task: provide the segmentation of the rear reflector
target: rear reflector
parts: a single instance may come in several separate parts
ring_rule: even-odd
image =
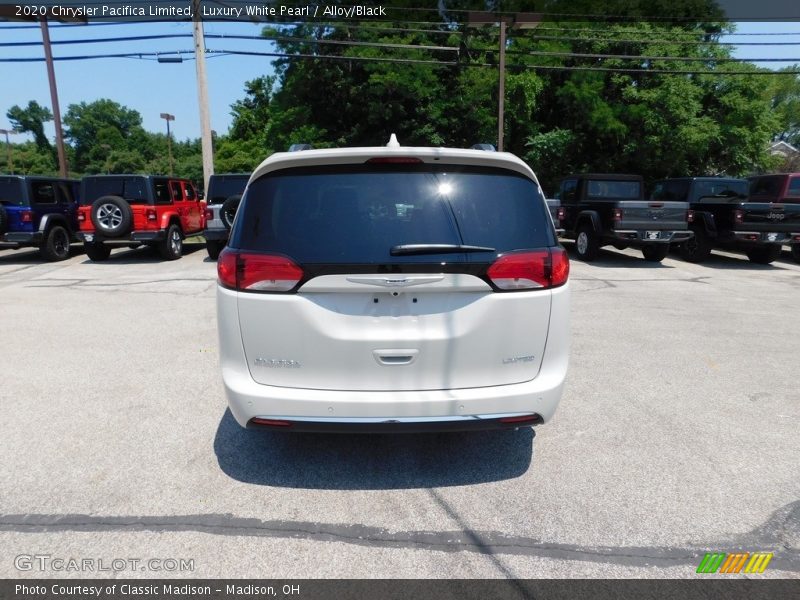
[[[564,249],[559,247],[540,250],[515,252],[503,255],[488,268],[487,275],[497,288],[508,291],[519,290],[546,289],[560,286],[567,282],[569,273],[569,260]]]
[[[28,211],[27,210],[21,212],[21,222],[24,223],[32,223],[33,219],[33,213],[32,211]]]
[[[259,426],[278,427],[291,427],[292,423],[289,421],[261,418],[255,417],[250,420],[250,424]]]
[[[365,164],[419,164],[424,162],[420,158],[414,157],[396,157],[392,156],[390,157],[375,157],[367,160]]]
[[[286,292],[292,290],[303,277],[303,271],[290,259],[283,256],[237,252],[226,248],[219,256],[217,268],[219,283],[225,287],[245,292]]]
[[[499,418],[500,423],[524,423],[528,422],[535,423],[541,421],[541,417],[537,414],[519,416]]]

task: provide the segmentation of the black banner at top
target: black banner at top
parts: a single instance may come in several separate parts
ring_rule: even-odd
[[[0,19],[36,21],[42,18],[65,22],[116,21],[183,21],[192,20],[215,21],[274,22],[318,21],[323,22],[352,21],[375,21],[398,22],[421,20],[463,23],[477,17],[485,19],[497,18],[514,19],[515,15],[534,16],[544,22],[573,21],[605,21],[609,22],[648,21],[685,23],[715,21],[800,21],[800,2],[794,0],[640,0],[499,0],[493,13],[486,12],[487,3],[479,0],[470,3],[441,0],[421,0],[410,7],[393,1],[311,0],[130,0],[126,1],[70,0],[32,0],[28,1],[0,0]]]

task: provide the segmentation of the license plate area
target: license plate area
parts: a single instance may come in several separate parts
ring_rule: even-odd
[[[657,240],[661,239],[661,236],[662,232],[660,231],[646,231],[645,234],[645,239],[648,240]]]

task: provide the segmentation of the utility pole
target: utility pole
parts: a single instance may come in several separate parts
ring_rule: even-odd
[[[52,109],[54,118],[56,139],[59,167],[60,176],[64,178],[68,177],[68,169],[66,159],[57,89],[49,33],[46,17],[41,17],[40,21],[50,89]]]
[[[172,153],[171,146],[170,121],[175,121],[175,116],[171,114],[167,113],[161,113],[160,116],[161,118],[166,120],[167,130],[168,153],[169,157],[170,167],[170,176],[172,177],[174,174],[173,156]]]
[[[506,36],[507,26],[520,29],[533,29],[540,23],[542,16],[537,13],[517,13],[509,15],[497,15],[492,13],[478,12],[470,12],[468,18],[468,26],[482,26],[494,24],[499,24],[500,28],[499,59],[498,104],[498,128],[497,151],[504,151],[504,111],[505,89],[505,64],[507,40]]]
[[[203,189],[207,190],[210,176],[214,173],[214,165],[213,148],[209,110],[205,55],[204,31],[200,8],[201,0],[192,0],[193,8],[193,27],[195,51],[199,110],[201,129],[201,142],[204,184]]]
[[[4,129],[0,129],[0,135],[5,135],[6,144],[7,148],[7,164],[10,175],[14,173],[11,148],[9,139],[9,135],[19,134],[19,132],[15,130]]]

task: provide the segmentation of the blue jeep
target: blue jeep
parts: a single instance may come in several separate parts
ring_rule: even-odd
[[[38,247],[43,258],[49,261],[60,261],[69,257],[71,241],[76,241],[75,233],[78,229],[77,216],[79,181],[76,180],[37,176],[13,176],[0,176],[0,248]]]

